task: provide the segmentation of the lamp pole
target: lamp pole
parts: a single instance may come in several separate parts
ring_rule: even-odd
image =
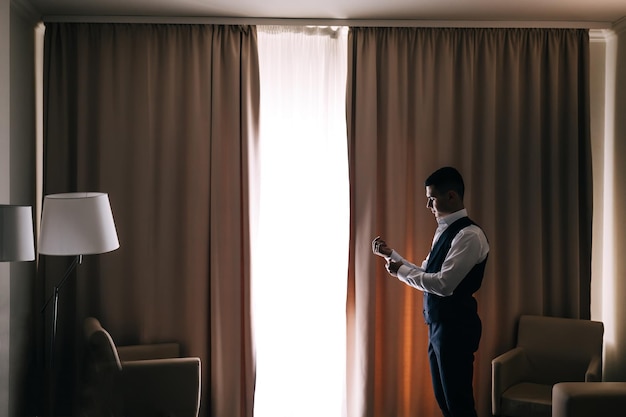
[[[68,278],[77,265],[81,265],[83,255],[76,255],[66,271],[63,278],[58,284],[54,286],[53,294],[47,300],[41,310],[42,314],[52,300],[53,302],[53,309],[52,330],[51,334],[50,357],[50,368],[53,369],[56,334],[57,330],[58,312],[58,307],[59,293],[61,289],[65,284]]]

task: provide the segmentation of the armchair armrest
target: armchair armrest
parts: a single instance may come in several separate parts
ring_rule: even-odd
[[[170,415],[180,417],[197,417],[200,403],[201,371],[199,358],[174,358],[172,359],[144,360],[140,361],[123,362],[121,377],[122,390],[125,394],[123,400],[124,415],[128,417],[155,415]]]
[[[530,365],[527,357],[524,351],[521,347],[517,347],[508,351],[492,360],[492,412],[495,416],[501,414],[500,401],[501,396],[508,388],[517,383],[522,382],[527,375]]]
[[[602,382],[602,360],[600,356],[594,356],[590,362],[585,375],[585,382]]]
[[[147,344],[123,346],[118,346],[117,350],[120,361],[128,361],[143,360],[158,359],[175,358],[180,357],[180,347],[178,343],[158,343],[156,344]]]

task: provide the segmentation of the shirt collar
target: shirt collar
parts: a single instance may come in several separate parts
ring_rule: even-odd
[[[467,209],[464,208],[455,212],[445,216],[437,219],[438,225],[441,227],[445,226],[446,227],[453,223],[457,220],[464,217],[467,217]]]

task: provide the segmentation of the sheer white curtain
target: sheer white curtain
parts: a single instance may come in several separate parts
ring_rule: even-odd
[[[347,61],[347,28],[328,28],[259,26],[257,30],[261,89],[260,112],[260,174],[258,240],[253,244],[252,269],[253,334],[256,356],[255,417],[275,417],[340,416],[345,414],[345,326],[349,225],[349,194],[345,104]]]

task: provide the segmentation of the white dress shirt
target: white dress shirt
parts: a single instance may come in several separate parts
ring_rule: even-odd
[[[450,296],[463,279],[475,265],[485,260],[489,252],[489,244],[483,231],[477,225],[471,225],[460,230],[452,241],[450,249],[443,263],[440,271],[435,273],[426,273],[425,268],[428,261],[428,257],[418,266],[407,261],[394,250],[387,259],[403,262],[397,273],[397,278],[410,286],[420,290],[441,296]],[[467,216],[467,210],[463,209],[438,219],[438,226],[433,239],[433,245],[450,224],[459,219]]]

